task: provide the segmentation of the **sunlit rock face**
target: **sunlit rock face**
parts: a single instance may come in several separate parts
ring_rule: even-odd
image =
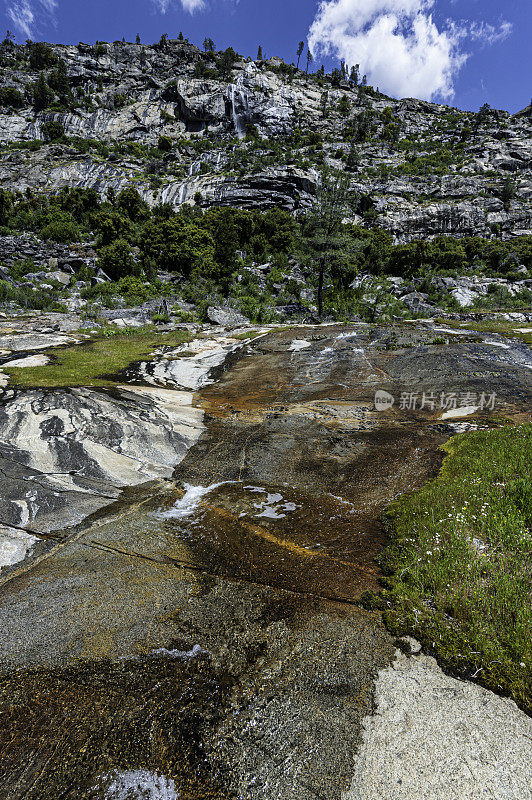
[[[173,470],[202,432],[202,412],[191,405],[192,397],[188,393],[145,387],[122,387],[110,393],[85,389],[31,391],[18,393],[0,409],[0,440],[4,478],[1,504],[2,518],[6,523],[43,530],[76,523],[89,513],[117,498],[122,487],[135,485],[154,479],[171,477]]]
[[[65,62],[73,92],[91,100],[90,109],[80,101],[72,111],[34,111],[30,104],[0,114],[0,181],[5,189],[56,191],[68,185],[96,189],[101,195],[133,186],[148,203],[199,204],[205,208],[222,205],[253,209],[281,207],[297,213],[310,206],[318,174],[323,164],[348,171],[358,196],[371,198],[375,224],[389,231],[397,242],[442,235],[511,237],[532,232],[532,116],[529,109],[513,116],[497,110],[477,129],[475,115],[411,98],[399,100],[361,91],[349,81],[321,84],[301,71],[288,79],[278,58],[260,62],[237,60],[229,77],[217,72],[214,59],[186,41],[169,40],[161,45],[105,44],[101,53],[88,45],[70,46],[53,45],[54,52]],[[45,122],[59,121],[68,137],[103,142],[112,149],[107,158],[87,147],[55,142],[35,150],[1,149],[1,145],[44,139]],[[367,113],[371,114],[372,136],[356,142],[357,164],[349,166],[348,155],[358,120]],[[155,148],[162,135],[176,146],[158,156],[137,150],[130,153],[113,147],[117,141]],[[18,66],[6,72],[5,83],[21,91],[36,76]],[[390,108],[393,121],[400,125],[400,141],[408,145],[399,150],[387,140],[384,130]],[[422,159],[443,149],[446,160],[412,168],[410,163],[419,155]],[[515,180],[515,194],[505,200],[500,192],[506,178]],[[319,135],[319,141],[302,146],[296,136]],[[275,154],[260,146],[261,140],[278,144]],[[364,209],[352,213],[356,223],[364,222]],[[463,142],[463,151],[452,151],[455,141]]]

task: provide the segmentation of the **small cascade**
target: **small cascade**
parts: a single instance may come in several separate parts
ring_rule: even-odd
[[[200,173],[201,169],[201,166],[203,159],[199,159],[191,163],[188,168],[188,176],[191,177]]]
[[[246,94],[242,88],[242,76],[238,76],[236,83],[230,85],[231,115],[235,131],[239,139],[243,138],[245,134],[245,126],[243,123],[242,117],[237,110],[237,100],[243,110],[247,112],[249,105],[248,99]]]
[[[188,188],[186,183],[184,183],[179,186],[179,189],[177,201],[177,205],[183,205],[187,197],[187,190]]]

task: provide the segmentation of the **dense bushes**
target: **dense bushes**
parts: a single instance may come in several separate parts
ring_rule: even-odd
[[[44,123],[43,124],[41,129],[43,137],[46,142],[50,142],[58,140],[64,136],[64,129],[62,124],[58,121],[54,120],[51,120]]]
[[[12,302],[23,308],[46,310],[65,311],[64,307],[57,299],[53,290],[40,288],[38,290],[27,287],[18,287],[5,280],[0,280],[0,303]]]
[[[28,42],[29,56],[29,65],[31,70],[42,70],[56,65],[58,58],[52,48],[43,42]]]
[[[26,191],[23,195],[0,190],[0,230],[5,233],[12,231],[31,231],[42,238],[66,243],[95,237],[100,266],[114,281],[144,273],[152,282],[159,269],[171,272],[202,287],[201,294],[241,295],[245,285],[236,286],[235,275],[243,276],[241,266],[269,262],[285,271],[290,255],[310,271],[315,271],[320,243],[311,215],[298,219],[279,209],[262,212],[217,207],[204,212],[200,207],[183,206],[177,211],[166,203],[150,209],[135,189],[130,188],[117,193],[109,191],[107,200],[102,201],[94,190],[66,189],[51,197]],[[340,225],[334,246],[329,254],[327,289],[330,301],[345,307],[352,301],[350,286],[354,278],[364,271],[378,276],[395,275],[407,278],[440,273],[451,275],[473,273],[518,278],[517,269],[522,263],[532,270],[532,236],[517,237],[509,241],[476,237],[457,238],[446,236],[395,245],[387,232],[377,228],[357,226],[350,223]],[[255,287],[250,285],[244,293],[253,307],[245,309],[256,318],[265,318]],[[358,198],[357,208],[366,220],[374,212],[371,198]]]
[[[113,280],[117,280],[122,277],[129,275],[136,275],[140,274],[140,266],[135,262],[131,248],[126,240],[121,239],[117,239],[100,251],[98,262],[98,266]]]
[[[50,239],[59,242],[66,243],[78,240],[80,232],[78,226],[72,216],[66,212],[58,210],[51,213],[46,224],[42,227],[40,233],[43,239]]]
[[[20,91],[13,87],[2,87],[0,90],[0,106],[15,108],[21,108],[24,104],[24,98]]]
[[[390,236],[386,232],[376,229],[353,228],[350,234],[356,244],[352,259],[359,270],[366,270],[376,274],[386,274],[407,277],[428,272],[445,272],[450,274],[479,273],[504,276],[509,276],[521,263],[532,270],[532,236],[517,237],[509,241],[489,240],[478,237],[469,237],[457,238],[449,236],[438,236],[431,240],[420,240],[404,244],[394,245]]]
[[[208,274],[214,271],[214,259],[215,243],[213,237],[200,226],[180,215],[175,215],[169,219],[162,221],[155,219],[148,222],[142,229],[139,242],[144,259],[150,263],[154,262],[162,269],[183,274],[188,277],[193,270]]]

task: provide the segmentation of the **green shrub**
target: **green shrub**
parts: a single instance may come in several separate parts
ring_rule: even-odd
[[[151,220],[143,228],[140,239],[140,245],[144,258],[155,260],[160,268],[175,272],[179,272],[188,277],[193,270],[200,270],[207,275],[211,275],[215,269],[214,258],[215,242],[211,234],[194,223],[181,216],[176,216],[167,220]]]
[[[23,308],[42,310],[48,310],[65,311],[66,309],[62,304],[58,303],[53,291],[41,287],[37,290],[27,287],[16,287],[7,281],[0,280],[0,303],[12,302]]]
[[[61,103],[66,104],[72,99],[72,97],[66,64],[62,59],[58,59],[57,68],[48,74],[48,83],[50,87],[58,96]]]
[[[92,227],[99,235],[99,244],[104,246],[108,245],[117,239],[124,239],[128,241],[134,241],[136,233],[131,221],[128,216],[115,209],[109,204],[100,204],[100,208],[90,216],[90,222]]]
[[[50,142],[58,140],[64,137],[64,127],[59,121],[55,120],[51,120],[46,122],[42,124],[41,130],[43,137],[46,142]]]
[[[0,106],[15,108],[21,108],[24,104],[24,98],[20,91],[13,87],[2,87],[0,90]]]
[[[28,44],[29,50],[29,65],[32,70],[42,70],[54,66],[58,60],[57,56],[50,46],[42,42],[37,42]]]
[[[118,291],[123,297],[129,306],[138,305],[157,296],[159,290],[155,286],[144,281],[138,277],[133,275],[128,275],[123,277],[118,281],[117,286]]]
[[[135,261],[130,246],[127,241],[121,239],[117,239],[101,250],[98,259],[98,265],[112,280],[117,280],[125,276],[140,275],[140,267]]]
[[[149,206],[141,197],[137,190],[131,188],[127,188],[119,193],[116,199],[116,204],[119,209],[124,211],[132,221],[136,222],[145,219],[149,214]]]
[[[30,100],[36,112],[41,111],[47,108],[54,101],[54,93],[47,84],[44,74],[41,74],[36,82],[27,86],[26,90]]]
[[[16,261],[9,269],[9,273],[14,280],[19,280],[23,278],[26,274],[31,273],[36,271],[35,263],[31,257],[21,260]]]
[[[173,143],[170,137],[164,135],[160,135],[158,139],[157,149],[163,152],[168,152],[172,149]]]
[[[78,226],[70,214],[60,211],[55,211],[49,216],[47,224],[40,231],[42,238],[46,239],[50,239],[57,242],[66,243],[80,240],[80,231]]]
[[[351,105],[348,97],[344,94],[338,102],[337,106],[337,110],[342,116],[346,117],[350,114]]]

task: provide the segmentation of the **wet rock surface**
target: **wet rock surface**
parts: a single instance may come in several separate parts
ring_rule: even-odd
[[[378,584],[375,559],[381,546],[380,514],[394,497],[419,486],[435,474],[442,460],[438,447],[455,430],[438,407],[401,408],[400,393],[497,392],[497,414],[523,419],[530,410],[532,379],[526,347],[512,340],[491,344],[449,335],[445,344],[434,344],[434,325],[382,327],[359,324],[274,330],[234,351],[221,339],[222,357],[189,404],[187,414],[203,421],[184,437],[161,402],[174,403],[184,394],[168,379],[174,359],[155,354],[152,362],[130,367],[129,384],[116,391],[52,390],[47,403],[76,415],[70,440],[37,401],[43,391],[27,390],[4,398],[2,408],[25,408],[25,425],[44,422],[47,432],[39,449],[30,447],[35,435],[15,442],[20,473],[10,475],[11,503],[23,500],[36,470],[41,482],[54,479],[50,468],[35,460],[47,456],[56,471],[96,439],[106,448],[107,473],[68,478],[131,487],[107,499],[109,505],[80,522],[38,530],[26,558],[5,567],[0,576],[0,670],[0,790],[7,799],[108,798],[125,786],[136,798],[149,785],[183,798],[337,798],[366,785],[357,761],[364,720],[373,710],[375,676],[392,664],[395,648],[378,615],[356,606],[361,592]],[[471,699],[465,696],[463,713],[447,721],[462,760],[469,742],[459,733]],[[129,474],[112,472],[126,444],[135,450],[137,487]],[[477,790],[490,775],[496,780],[500,751],[484,755],[483,778],[466,784]],[[468,424],[488,424],[489,412],[474,405],[467,413]],[[386,411],[375,410],[375,391],[388,391],[396,400]],[[425,798],[439,798],[430,776],[419,778]],[[424,682],[414,679],[409,689],[422,704]],[[482,701],[488,710],[503,701],[484,691]],[[517,728],[523,715],[508,704],[504,707]],[[508,763],[521,769],[522,755],[508,749]],[[85,408],[93,421],[84,429],[79,421]],[[113,423],[122,426],[113,451]],[[405,755],[405,775],[416,769]],[[91,406],[100,395],[109,406]],[[435,704],[428,731],[439,713]]]

